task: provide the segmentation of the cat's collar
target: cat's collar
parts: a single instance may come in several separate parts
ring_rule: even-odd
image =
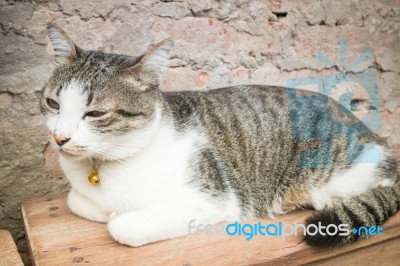
[[[94,158],[90,160],[92,165],[92,170],[88,177],[88,181],[93,185],[96,185],[100,183],[100,177],[98,172],[99,162],[95,159]]]

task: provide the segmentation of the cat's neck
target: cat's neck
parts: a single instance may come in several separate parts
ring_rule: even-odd
[[[101,178],[101,183],[116,179],[126,181],[133,177],[136,181],[141,180],[148,180],[150,176],[154,180],[170,179],[173,180],[182,180],[187,177],[186,170],[187,172],[189,162],[198,148],[204,144],[204,140],[200,134],[195,131],[188,131],[183,134],[176,131],[172,123],[167,123],[163,122],[149,141],[139,152],[122,160],[99,160],[97,167],[98,174]],[[81,161],[71,161],[64,158],[60,158],[61,165],[67,177],[73,184],[76,188],[89,185],[85,179],[93,170],[93,166],[90,159],[85,159]]]

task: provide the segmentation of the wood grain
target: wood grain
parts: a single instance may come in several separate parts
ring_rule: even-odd
[[[329,266],[344,265],[361,266],[372,265],[387,266],[400,265],[400,242],[398,238],[394,238],[389,240],[370,245],[365,247],[365,248],[353,250],[347,253],[310,264],[309,266]]]
[[[330,260],[354,256],[351,254],[375,254],[388,264],[395,261],[400,261],[400,253],[398,248],[400,244],[400,212],[394,216],[383,225],[383,236],[375,236],[357,243],[337,248],[324,249],[320,248],[313,248],[304,243],[301,235],[286,238],[266,236],[256,236],[250,241],[246,241],[244,236],[207,236],[203,233],[198,235],[192,235],[151,244],[138,248],[129,247],[118,244],[109,236],[105,224],[91,222],[80,218],[71,213],[66,204],[66,195],[64,194],[52,198],[32,200],[23,204],[22,211],[27,235],[33,260],[36,265],[70,265],[76,263],[99,265],[215,265],[295,265],[318,262],[327,264]],[[262,219],[261,223],[302,223],[313,211],[296,211],[280,217],[274,220]],[[254,223],[260,220],[251,220],[245,222]]]
[[[17,248],[14,242],[10,233],[6,230],[0,230],[0,266],[23,266],[23,264],[20,256],[17,250]]]

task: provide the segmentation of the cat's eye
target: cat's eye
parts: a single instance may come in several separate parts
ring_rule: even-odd
[[[125,117],[138,117],[146,115],[142,112],[138,112],[134,113],[130,112],[120,109],[119,110],[118,108],[117,113]]]
[[[49,106],[54,109],[57,109],[57,111],[60,107],[59,103],[53,99],[51,98],[47,98],[46,101]]]
[[[106,114],[106,112],[102,111],[89,111],[91,112],[86,112],[84,116],[85,117],[89,116],[90,117],[100,117]]]

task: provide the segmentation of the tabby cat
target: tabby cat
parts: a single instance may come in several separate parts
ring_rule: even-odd
[[[187,234],[189,221],[195,220],[199,224],[214,224],[224,221],[234,221],[257,217],[275,216],[296,208],[312,207],[318,211],[307,220],[307,224],[348,224],[351,228],[379,225],[400,209],[400,179],[396,161],[384,141],[372,132],[365,133],[366,126],[333,100],[321,94],[290,101],[288,95],[299,91],[279,87],[248,85],[206,91],[162,92],[159,88],[159,78],[174,42],[168,38],[144,55],[137,57],[84,50],[75,45],[63,30],[51,22],[47,27],[48,36],[54,49],[56,68],[43,89],[40,103],[42,112],[46,117],[53,145],[60,152],[60,164],[72,187],[68,197],[68,205],[72,212],[86,219],[107,224],[109,232],[116,241],[134,247]],[[319,233],[305,238],[310,245],[331,246],[357,241],[366,235],[326,235]],[[324,156],[312,156],[311,152],[328,143]],[[304,141],[295,134],[321,136],[316,140]],[[333,124],[331,116],[342,122]],[[367,162],[363,160],[374,157],[378,159]]]

